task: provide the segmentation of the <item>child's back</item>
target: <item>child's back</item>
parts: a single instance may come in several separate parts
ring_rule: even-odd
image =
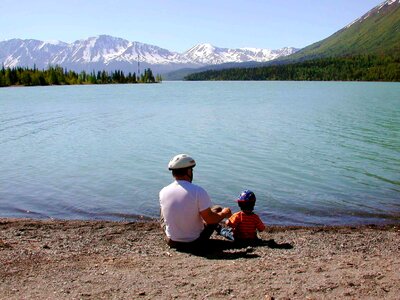
[[[259,217],[259,216],[254,213],[253,212],[256,201],[256,197],[253,192],[248,190],[244,190],[244,191],[240,193],[239,198],[235,201],[237,201],[239,206],[242,211],[238,212],[234,214],[226,221],[226,225],[232,228],[235,240],[254,240],[258,239],[257,231],[261,231],[265,230],[265,226]]]
[[[265,230],[265,226],[256,213],[250,212],[241,211],[234,214],[227,220],[226,225],[233,229],[233,235],[236,240],[253,240],[258,239],[257,231],[261,232],[261,231]]]

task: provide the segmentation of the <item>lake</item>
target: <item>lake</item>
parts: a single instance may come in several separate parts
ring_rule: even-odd
[[[266,224],[293,225],[381,224],[400,221],[400,83],[334,82],[164,82],[159,84],[66,86],[12,88],[0,88],[0,217],[27,217],[31,218],[129,220],[158,217],[159,212],[158,191],[173,180],[166,164],[177,153],[188,153],[196,159],[197,165],[194,171],[194,183],[204,186],[214,202],[238,210],[235,198],[242,189],[251,189],[257,196],[256,211]]]

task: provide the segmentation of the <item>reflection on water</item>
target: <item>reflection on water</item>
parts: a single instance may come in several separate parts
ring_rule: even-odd
[[[13,88],[0,89],[0,155],[3,159],[0,165],[0,217],[17,217],[103,219],[134,219],[158,216],[158,191],[172,180],[165,166],[173,154],[185,152],[196,157],[195,182],[205,187],[215,202],[237,209],[234,199],[243,188],[253,189],[257,196],[257,211],[267,224],[346,224],[398,222],[400,216],[400,85],[396,83],[281,82],[165,82],[158,85],[132,85]]]

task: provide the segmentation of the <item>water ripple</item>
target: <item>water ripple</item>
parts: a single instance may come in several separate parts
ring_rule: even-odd
[[[192,154],[198,162],[195,171],[195,182],[205,187],[215,202],[238,209],[234,200],[241,189],[249,188],[257,194],[257,210],[267,223],[307,225],[397,221],[400,210],[400,120],[399,85],[389,85],[382,83],[305,83],[276,82],[192,83],[162,83],[155,88],[132,86],[71,87],[27,89],[1,90],[0,113],[0,156],[4,157],[0,166],[0,209],[5,216],[23,215],[58,218],[87,218],[134,219],[138,216],[158,217],[158,191],[172,179],[165,165],[173,155],[180,152]]]

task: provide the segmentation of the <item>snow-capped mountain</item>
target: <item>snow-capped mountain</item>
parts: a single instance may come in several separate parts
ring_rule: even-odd
[[[219,48],[206,43],[195,46],[183,53],[174,52],[152,45],[127,40],[106,35],[101,35],[69,43],[54,41],[47,41],[14,39],[0,42],[0,63],[7,67],[31,67],[35,66],[40,69],[46,68],[50,65],[59,65],[65,68],[77,71],[108,70],[118,69],[131,72],[136,72],[138,68],[138,60],[140,68],[152,68],[153,72],[162,73],[184,68],[194,68],[231,62],[247,62],[251,61],[264,62],[296,52],[296,48],[285,48],[277,50],[246,48],[237,49]]]
[[[183,53],[183,56],[189,60],[198,64],[211,65],[221,64],[231,62],[238,62],[236,63],[253,61],[260,62],[264,62],[283,56],[290,55],[298,50],[294,48],[283,48],[278,50],[274,50],[253,48],[241,48],[237,49],[221,48],[216,47],[210,44],[200,44],[193,47],[187,51]]]
[[[386,8],[391,5],[394,4],[400,4],[400,0],[387,0],[383,2],[369,11],[365,14],[359,18],[358,18],[346,26],[345,28],[349,28],[350,27],[354,24],[358,22],[359,23],[363,22],[365,20],[374,14],[379,14],[382,8]]]
[[[13,39],[8,41],[0,42],[0,61],[5,67],[24,66],[31,66],[35,63],[40,63],[37,65],[46,65],[51,64],[55,53],[62,51],[68,44],[60,42],[55,43],[53,42],[44,42],[36,40],[29,40]]]

